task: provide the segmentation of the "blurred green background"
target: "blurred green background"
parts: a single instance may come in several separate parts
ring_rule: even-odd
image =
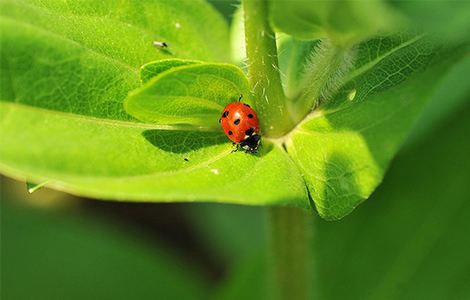
[[[144,204],[98,201],[76,197],[46,188],[29,194],[24,183],[1,177],[1,224],[0,299],[7,299],[239,299],[269,299],[270,288],[267,274],[268,262],[266,208],[208,204]],[[312,288],[317,299],[470,299],[470,142],[468,135],[470,128],[470,89],[467,78],[470,67],[470,58],[454,69],[427,107],[402,150],[395,159],[382,184],[368,201],[340,222],[324,222],[313,211],[312,265],[314,272]],[[230,20],[235,8],[233,1],[210,1]]]

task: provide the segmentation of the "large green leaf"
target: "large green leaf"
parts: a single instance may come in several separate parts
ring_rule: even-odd
[[[347,78],[347,83],[332,102],[308,116],[290,135],[286,144],[288,152],[300,168],[319,213],[326,219],[339,219],[346,215],[369,196],[381,181],[390,161],[394,156],[425,103],[431,97],[439,82],[447,73],[455,58],[461,56],[461,51],[455,50],[450,53],[442,53],[436,56],[431,46],[417,38],[399,41],[379,39],[366,43],[359,52],[355,70]]]
[[[248,155],[241,152],[231,154],[232,146],[222,133],[162,130],[158,126],[124,121],[107,120],[64,113],[59,113],[3,101],[0,105],[2,140],[0,144],[1,167],[4,173],[21,178],[25,176],[34,182],[48,181],[47,186],[86,196],[109,199],[151,201],[216,201],[249,204],[289,204],[304,207],[309,206],[303,181],[298,171],[282,149],[266,142],[258,155]],[[289,182],[290,188],[286,189],[284,183]]]
[[[266,143],[258,156],[231,153],[231,145],[221,133],[208,133],[161,130],[169,127],[134,122],[124,111],[122,103],[128,91],[139,85],[138,67],[148,61],[173,55],[203,60],[218,60],[227,54],[227,29],[220,17],[201,1],[181,1],[133,2],[123,5],[84,1],[69,3],[50,1],[46,3],[3,1],[2,6],[1,26],[2,62],[0,118],[1,133],[0,152],[2,172],[18,178],[27,178],[34,182],[46,182],[50,186],[78,194],[109,199],[158,201],[219,201],[251,204],[286,203],[308,207],[305,187],[299,173],[280,148]],[[168,52],[152,48],[153,39],[164,39],[169,45]],[[289,190],[282,187],[286,180],[293,184]],[[241,81],[234,96],[240,94]],[[264,174],[253,179],[251,174]],[[228,72],[234,67],[227,66]]]
[[[154,2],[98,3],[85,0],[72,3],[58,1],[36,2],[3,1],[1,17],[1,117],[0,166],[3,173],[77,194],[98,198],[138,201],[210,201],[250,204],[281,204],[310,208],[310,195],[323,218],[338,219],[348,213],[375,189],[421,108],[433,92],[432,88],[458,58],[460,51],[439,52],[421,36],[406,34],[369,40],[353,47],[340,47],[342,55],[336,55],[337,45],[325,41],[295,45],[288,50],[288,77],[286,88],[294,96],[291,105],[300,107],[299,121],[318,103],[324,104],[287,135],[278,139],[263,138],[261,150],[256,156],[231,152],[231,146],[217,122],[224,106],[243,94],[247,103],[252,100],[251,89],[242,71],[233,65],[212,62],[228,57],[228,33],[224,21],[204,2],[159,0]],[[168,42],[168,48],[158,49],[152,46],[153,39]]]
[[[145,62],[173,55],[203,60],[216,60],[226,55],[227,30],[220,18],[201,2],[186,1],[176,2],[159,1],[149,4],[137,2],[122,7],[111,4],[81,3],[66,4],[51,2],[45,4],[3,3],[2,15],[2,72],[10,76],[2,76],[2,100],[8,100],[0,105],[2,139],[0,145],[2,171],[18,178],[26,177],[34,182],[46,182],[49,186],[86,196],[113,199],[151,201],[219,201],[251,204],[286,203],[308,208],[306,191],[299,173],[280,148],[266,142],[258,157],[231,152],[231,145],[221,132],[209,133],[178,131],[173,127],[134,122],[123,110],[122,102],[128,91],[140,85],[137,70]],[[238,75],[236,83],[221,82],[233,90],[221,89],[215,99],[226,102],[242,93],[249,95],[244,76]],[[222,74],[197,74],[197,68],[195,75],[200,77],[199,89],[205,89],[211,84],[206,81]],[[162,38],[169,44],[168,50],[153,49],[151,41]],[[240,70],[227,65],[225,71],[229,77]],[[289,190],[282,188],[282,183],[290,179],[294,187]],[[91,31],[99,27],[108,38]],[[223,107],[221,103],[215,104],[218,115]],[[212,97],[217,91],[216,86],[212,85]],[[85,28],[90,28],[90,34],[84,36]],[[253,179],[250,174],[264,174]],[[210,64],[201,68],[211,70]],[[174,24],[168,24],[168,20],[176,20]],[[171,84],[169,78],[165,77],[167,84]],[[184,46],[177,43],[185,40]],[[170,76],[173,70],[165,72]]]

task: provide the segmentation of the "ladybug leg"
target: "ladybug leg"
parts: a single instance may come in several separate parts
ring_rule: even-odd
[[[260,145],[261,136],[257,134],[256,134],[249,136],[249,137],[240,143],[241,148],[245,150],[246,153],[256,153]]]
[[[231,153],[237,152],[240,148],[239,145],[240,147],[240,145],[234,142],[231,144],[235,146],[232,150]]]
[[[240,94],[240,96],[238,100],[239,103],[243,97],[243,94]]]

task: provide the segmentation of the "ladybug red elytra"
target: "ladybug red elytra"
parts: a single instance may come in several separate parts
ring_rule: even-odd
[[[242,95],[237,102],[230,103],[225,107],[219,122],[228,138],[234,142],[237,146],[237,150],[240,147],[248,153],[255,153],[259,146],[261,137],[259,134],[259,121],[255,111],[247,104],[240,102]]]

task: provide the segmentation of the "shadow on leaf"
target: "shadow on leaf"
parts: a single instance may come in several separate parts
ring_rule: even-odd
[[[333,153],[328,158],[326,164],[325,175],[326,181],[325,188],[323,192],[323,199],[335,198],[337,201],[323,203],[324,207],[318,208],[320,214],[326,214],[324,217],[332,220],[339,219],[344,215],[344,211],[347,210],[351,211],[364,200],[364,196],[361,195],[356,170],[354,170],[354,163],[347,157],[340,153]]]
[[[223,133],[213,132],[187,131],[174,130],[145,130],[142,134],[148,142],[164,151],[176,153],[186,153],[207,147],[228,142],[228,140]]]

